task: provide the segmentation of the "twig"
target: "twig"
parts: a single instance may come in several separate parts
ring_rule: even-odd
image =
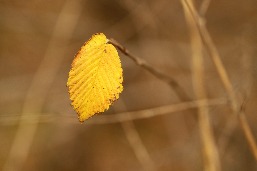
[[[107,115],[100,115],[87,121],[86,125],[93,124],[109,124],[123,122],[132,120],[147,119],[167,114],[169,114],[199,107],[200,106],[209,106],[226,105],[228,101],[224,98],[217,98],[215,99],[206,99],[191,101],[168,105],[136,111],[125,112]],[[71,117],[67,117],[73,115],[62,115],[54,113],[40,113],[42,114],[36,113],[30,113],[25,115],[27,116],[23,116],[19,119],[22,120],[28,124],[35,124],[34,120],[39,116],[36,115],[40,115],[40,123],[44,123],[55,122],[56,120],[60,121],[61,120],[64,122],[73,123],[77,124],[77,118]],[[16,124],[18,119],[17,117],[21,115],[19,114],[15,115],[11,114],[13,115],[6,115],[1,117],[0,124],[3,125],[9,125]]]
[[[75,1],[71,1],[67,0],[64,5],[60,14],[58,18],[47,49],[43,59],[40,65],[35,74],[32,82],[28,90],[23,106],[21,117],[25,116],[29,113],[40,113],[46,98],[47,93],[56,75],[61,64],[61,62],[64,56],[64,52],[63,48],[60,48],[60,45],[66,45],[70,39],[79,17],[81,9],[79,0]],[[37,126],[39,121],[40,115],[34,118],[34,124],[28,124],[21,119],[18,124],[18,128],[5,164],[2,171],[12,171],[21,170],[23,165],[26,160],[37,129]]]
[[[156,69],[152,66],[142,59],[133,55],[123,46],[115,40],[111,38],[110,40],[109,38],[109,43],[113,45],[119,49],[122,53],[131,59],[138,65],[145,69],[151,73],[159,79],[165,82],[173,88],[175,92],[180,99],[186,101],[191,99],[189,97],[184,90],[174,79],[167,75],[163,73]]]
[[[97,120],[92,120],[93,125],[94,124],[99,124],[114,123],[127,121],[132,120],[145,119],[163,115],[177,112],[181,111],[195,108],[199,106],[211,106],[222,105],[226,104],[227,100],[223,98],[220,98],[216,99],[211,99],[209,100],[205,99],[193,101],[185,102],[164,106],[153,108],[131,112],[125,112],[113,115],[99,116]]]
[[[178,84],[173,78],[166,74],[161,72],[149,64],[144,60],[131,54],[127,49],[115,40],[110,38],[109,43],[113,45],[117,48],[125,55],[131,59],[139,66],[146,70],[155,76],[155,77],[168,84],[170,87],[175,93],[179,99],[179,100],[184,101],[190,101],[191,99],[187,94],[183,87]],[[191,115],[184,119],[187,121],[187,126],[196,120],[196,116],[195,115]]]
[[[194,89],[197,99],[203,99],[207,97],[205,88],[204,83],[204,65],[202,51],[202,41],[196,26],[191,15],[187,6],[186,5],[184,0],[181,0],[183,7],[186,19],[189,27],[191,39],[192,58],[193,82]],[[214,138],[212,127],[210,122],[208,106],[198,106],[198,113],[200,133],[201,135],[203,146],[203,151],[204,155],[203,158],[205,162],[204,163],[204,167],[206,171],[217,171],[221,170],[220,167],[220,162],[217,147]],[[193,5],[193,1],[189,1],[190,4]]]
[[[192,16],[195,23],[200,34],[207,51],[208,55],[211,57],[215,65],[217,71],[224,86],[228,96],[231,103],[230,104],[232,109],[234,113],[238,115],[239,121],[242,123],[241,126],[244,132],[246,138],[253,154],[255,158],[256,161],[257,159],[257,147],[255,139],[248,123],[246,119],[244,111],[239,112],[239,107],[236,95],[233,88],[232,84],[229,78],[225,68],[222,62],[219,54],[205,25],[204,19],[200,16],[198,14],[194,6],[190,5],[187,0],[185,0],[185,4],[186,4]]]

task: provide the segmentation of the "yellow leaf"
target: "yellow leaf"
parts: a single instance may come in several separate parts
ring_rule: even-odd
[[[97,34],[93,35],[91,39],[86,42],[75,56],[74,60],[73,60],[67,84],[69,90],[70,98],[72,102],[72,106],[77,113],[80,122],[84,121],[93,115],[97,113],[103,112],[108,109],[111,104],[118,98],[123,89],[122,83],[123,79],[121,64],[117,51],[112,44],[108,44],[108,40],[102,32]]]

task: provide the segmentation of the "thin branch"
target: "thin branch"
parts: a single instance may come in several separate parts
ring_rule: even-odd
[[[223,105],[227,103],[226,99],[222,98],[219,98],[215,99],[205,99],[193,101],[185,102],[169,105],[153,108],[142,110],[131,112],[124,112],[119,114],[102,116],[104,115],[98,116],[98,119],[93,121],[92,123],[95,124],[102,124],[111,123],[122,122],[126,121],[131,120],[145,119],[163,115],[177,112],[181,111],[195,108],[199,106],[210,106]]]
[[[186,5],[184,0],[181,0],[185,15],[188,25],[190,33],[191,41],[192,57],[192,61],[193,83],[195,94],[198,99],[204,99],[207,97],[206,93],[206,89],[204,85],[204,64],[202,50],[203,50],[202,45],[202,41],[196,26],[191,15],[187,6]],[[198,106],[198,114],[200,133],[202,141],[203,147],[203,151],[204,155],[203,157],[205,170],[212,171],[217,171],[221,170],[219,156],[217,148],[214,137],[213,132],[212,126],[210,122],[208,106]],[[191,5],[193,5],[193,1],[189,1]]]
[[[207,51],[208,54],[212,59],[215,65],[217,71],[224,86],[226,91],[229,98],[231,107],[234,113],[238,115],[239,121],[242,123],[241,126],[244,132],[246,138],[253,154],[255,158],[256,161],[257,159],[257,147],[255,139],[248,123],[246,119],[244,111],[239,112],[239,107],[236,95],[235,93],[231,82],[224,66],[221,60],[220,56],[216,47],[214,44],[212,39],[205,25],[204,19],[200,16],[198,14],[194,6],[190,5],[187,0],[185,0],[185,4],[186,4],[193,18],[194,22],[195,22]]]
[[[110,40],[109,38],[109,43],[113,45],[119,49],[122,53],[131,59],[139,66],[140,66],[148,71],[159,79],[167,83],[172,88],[173,88],[178,97],[182,100],[186,101],[190,100],[189,96],[188,96],[183,88],[179,85],[177,81],[176,81],[171,77],[159,71],[149,64],[144,60],[131,54],[127,49],[115,40],[111,38]]]
[[[128,49],[127,49],[115,40],[110,38],[109,43],[113,45],[117,48],[126,56],[133,60],[136,64],[149,72],[155,76],[155,77],[168,84],[170,87],[175,93],[179,99],[179,100],[184,101],[190,101],[191,99],[187,94],[183,87],[175,80],[173,78],[166,74],[161,72],[157,69],[149,64],[144,60],[130,53]],[[191,123],[196,120],[196,115],[191,115],[184,119],[187,121],[187,124]],[[188,124],[187,126],[189,126]]]
[[[21,118],[25,116],[29,113],[34,113],[32,112],[40,113],[46,98],[47,93],[61,65],[62,60],[64,56],[64,49],[59,45],[67,45],[70,38],[71,37],[79,17],[81,10],[80,1],[70,1],[65,1],[60,14],[56,22],[50,41],[44,56],[34,76],[31,84],[29,88],[24,102],[22,111]],[[39,115],[34,118],[34,124],[28,124],[21,119],[18,124],[18,129],[15,136],[8,156],[5,164],[2,171],[22,170],[23,165],[26,160],[37,129],[37,126],[39,121],[40,115]]]
[[[168,105],[136,111],[125,112],[113,114],[105,115],[99,115],[96,117],[89,120],[88,120],[86,125],[93,124],[107,124],[123,122],[133,120],[146,119],[163,115],[168,114],[174,113],[190,109],[192,109],[196,108],[200,106],[210,106],[225,105],[229,102],[224,98],[217,98],[215,99],[204,99],[192,101],[183,102],[181,103]],[[73,115],[71,114],[63,115],[43,113],[42,114],[34,113],[29,113],[19,119],[22,120],[28,124],[35,124],[34,120],[40,115],[40,119],[39,121],[40,123],[44,123],[55,122],[56,120],[66,122],[73,123],[77,124],[77,118],[72,117]],[[19,114],[15,115],[11,114],[13,115],[7,114],[9,115],[2,116],[0,121],[1,125],[9,125],[16,124]]]

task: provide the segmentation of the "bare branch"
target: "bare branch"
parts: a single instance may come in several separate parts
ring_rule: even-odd
[[[186,101],[186,100],[190,100],[189,96],[186,93],[182,87],[171,77],[163,73],[156,69],[152,66],[142,59],[133,55],[123,46],[115,40],[114,39],[110,39],[109,42],[111,44],[118,48],[122,53],[131,59],[138,65],[145,69],[158,78],[163,81],[167,83],[175,92],[180,99]]]

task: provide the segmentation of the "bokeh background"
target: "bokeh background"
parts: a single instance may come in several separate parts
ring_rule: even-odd
[[[191,99],[196,99],[193,88],[191,67],[192,59],[189,29],[185,19],[183,8],[179,0],[74,0],[0,0],[0,159],[0,170],[43,171],[66,171],[79,170],[102,171],[120,170],[124,171],[139,170],[161,170],[197,171],[204,169],[204,158],[202,154],[202,144],[199,132],[198,120],[195,109],[183,110],[145,119],[136,119],[132,121],[123,123],[117,122],[112,123],[101,121],[109,115],[117,115],[122,112],[142,110],[167,105],[182,103],[171,88],[164,82],[137,65],[119,51],[124,71],[124,90],[119,100],[106,112],[90,119],[82,124],[78,122],[76,114],[71,107],[66,85],[69,69],[74,56],[84,42],[90,38],[93,33],[104,32],[108,38],[113,38],[118,41],[133,54],[145,60],[155,68],[175,79],[182,87]],[[244,102],[246,115],[253,133],[257,137],[256,117],[257,101],[256,95],[257,75],[257,1],[253,0],[211,0],[205,15],[207,27],[219,52],[235,90],[240,104]],[[257,170],[257,165],[241,128],[229,106],[226,102],[222,105],[215,105],[210,107],[210,118],[219,154],[222,170],[240,171],[244,170],[251,171]],[[226,98],[226,93],[210,57],[204,53],[205,81],[208,98]],[[225,129],[231,120],[236,120],[233,129],[228,134],[224,134]],[[197,0],[194,4],[199,11],[203,1]]]

